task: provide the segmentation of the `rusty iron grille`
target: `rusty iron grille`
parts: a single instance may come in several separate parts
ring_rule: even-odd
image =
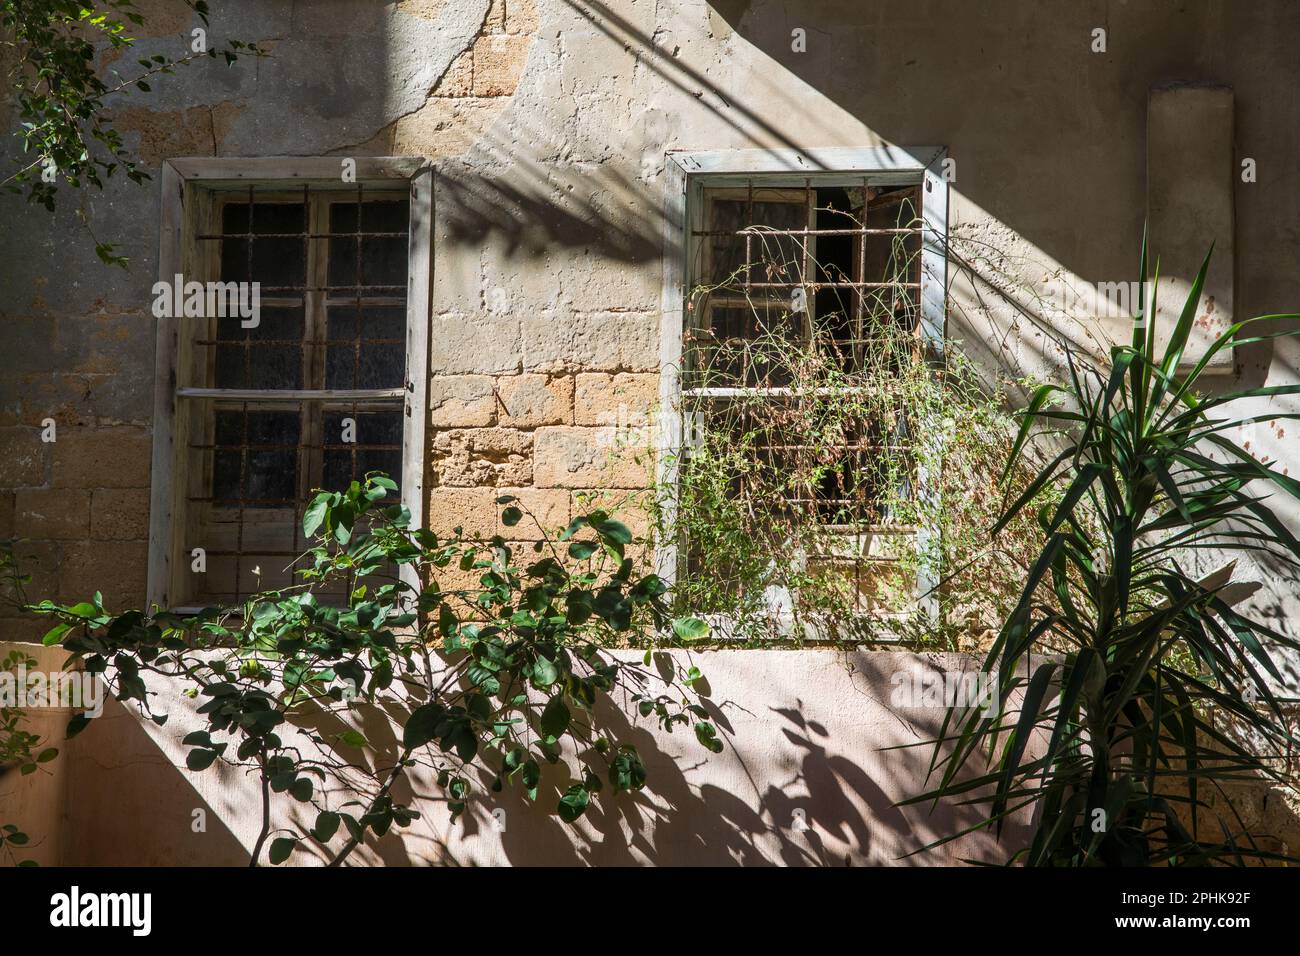
[[[208,567],[196,592],[205,601],[237,603],[252,592],[294,585],[293,566],[307,545],[301,534],[301,512],[314,489],[340,490],[372,470],[401,475],[406,339],[409,202],[406,193],[358,185],[353,189],[303,187],[292,191],[253,188],[216,194],[208,228],[198,233],[196,254],[206,273],[224,283],[260,283],[260,323],[247,328],[239,315],[206,316],[194,341],[192,379],[205,385],[178,391],[190,406],[186,541],[204,549]]]
[[[829,398],[814,386],[827,377],[869,390],[873,369],[896,368],[921,354],[921,185],[876,183],[869,177],[776,182],[760,177],[703,188],[691,225],[688,316],[684,326],[682,377],[684,406],[721,431],[732,431],[754,457],[751,468],[731,481],[731,494],[772,511],[810,519],[833,534],[823,553],[803,556],[807,562],[833,567],[850,580],[863,608],[871,602],[872,581],[888,558],[871,554],[871,541],[891,520],[881,507],[880,456],[907,463],[912,441],[905,413],[882,409],[864,420],[845,420],[810,434],[807,408]],[[782,474],[816,474],[808,482],[781,482]],[[687,544],[690,566],[700,568],[700,558]],[[911,494],[906,476],[892,490]],[[779,486],[778,501],[760,501]],[[833,375],[809,374],[810,364]]]

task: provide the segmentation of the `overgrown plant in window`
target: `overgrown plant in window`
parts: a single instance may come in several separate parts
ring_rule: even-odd
[[[914,186],[788,189],[751,186],[747,189],[707,189],[695,274],[711,277],[690,295],[680,409],[686,436],[660,500],[660,539],[679,545],[678,597],[691,608],[716,616],[718,635],[751,642],[904,640],[923,646],[962,646],[996,624],[1011,606],[1030,559],[1019,524],[994,544],[985,533],[1003,503],[996,476],[1015,433],[999,387],[988,389],[958,352],[942,363],[923,338],[920,321],[921,190]]]
[[[515,787],[531,800],[550,799],[562,820],[576,822],[595,799],[613,799],[646,786],[647,766],[611,709],[626,707],[670,731],[681,726],[711,753],[723,749],[709,712],[693,688],[703,675],[661,659],[652,682],[650,653],[618,656],[607,649],[668,630],[699,634],[701,621],[669,617],[665,583],[654,574],[639,574],[625,550],[632,537],[627,527],[603,510],[582,514],[557,533],[538,525],[544,537],[528,553],[496,537],[486,544],[440,539],[426,529],[412,530],[408,509],[394,502],[396,483],[375,473],[339,492],[319,492],[304,511],[302,532],[314,542],[297,564],[299,583],[191,614],[106,611],[98,599],[71,607],[43,601],[36,609],[57,619],[44,642],[63,644],[90,672],[102,674],[118,700],[133,702],[160,725],[167,720],[151,703],[150,683],[180,680],[205,724],[183,738],[192,772],[221,766],[253,774],[260,788],[263,821],[250,861],[285,862],[296,849],[340,865],[359,846],[417,818],[408,784],[437,785],[454,820],[496,792]],[[533,517],[503,496],[502,523],[509,528]],[[79,715],[70,724],[69,737],[85,729],[89,719]],[[417,570],[418,588],[393,568]],[[293,809],[285,811],[274,795],[286,793]]]
[[[1095,368],[1069,355],[1068,382],[1044,384],[1031,396],[1007,470],[1017,464],[1025,448],[1040,442],[1049,461],[1000,518],[994,532],[1030,509],[1040,525],[1040,553],[984,662],[982,670],[997,677],[1000,707],[993,711],[950,711],[932,764],[937,786],[908,802],[954,798],[987,808],[983,827],[999,827],[1012,814],[1033,815],[1033,839],[1011,859],[1035,866],[1242,864],[1279,857],[1260,845],[1234,814],[1210,809],[1205,797],[1231,783],[1285,780],[1285,758],[1297,742],[1283,711],[1283,657],[1300,649],[1300,641],[1238,605],[1250,590],[1239,566],[1247,556],[1285,578],[1300,569],[1300,543],[1273,509],[1272,500],[1300,497],[1300,483],[1231,439],[1245,425],[1300,417],[1294,413],[1234,414],[1234,402],[1300,394],[1300,385],[1271,385],[1202,395],[1201,374],[1218,352],[1297,334],[1295,314],[1261,316],[1232,324],[1187,371],[1184,356],[1208,266],[1207,256],[1162,352],[1156,345],[1154,290],[1136,315],[1131,344],[1111,349],[1109,368]],[[1035,495],[1050,486],[1060,493],[1057,503],[1034,508]],[[1223,563],[1208,574],[1192,571],[1208,555]],[[1262,323],[1279,323],[1280,330],[1256,332]]]

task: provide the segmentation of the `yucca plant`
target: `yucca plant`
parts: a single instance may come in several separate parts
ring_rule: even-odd
[[[1206,797],[1232,783],[1284,778],[1277,758],[1294,742],[1275,689],[1283,682],[1276,655],[1300,648],[1300,642],[1235,608],[1245,585],[1233,581],[1233,562],[1202,578],[1188,570],[1196,555],[1260,554],[1292,571],[1300,566],[1300,543],[1268,505],[1275,493],[1300,498],[1300,484],[1226,437],[1250,423],[1300,417],[1282,413],[1233,418],[1232,402],[1300,393],[1300,385],[1276,385],[1205,397],[1195,389],[1211,358],[1223,350],[1298,333],[1300,328],[1255,335],[1256,322],[1298,319],[1292,314],[1262,316],[1231,324],[1186,374],[1179,373],[1210,260],[1207,254],[1161,356],[1157,351],[1154,318],[1159,266],[1135,317],[1132,344],[1111,349],[1109,368],[1095,369],[1070,355],[1067,385],[1044,384],[1031,395],[1003,478],[1030,445],[1048,443],[1048,462],[992,528],[995,534],[1051,485],[1063,490],[1057,504],[1038,508],[1044,544],[1016,606],[1001,628],[982,666],[1000,695],[999,708],[949,710],[930,766],[936,787],[907,803],[947,798],[984,808],[978,826],[1001,829],[1012,814],[1031,819],[1032,841],[1009,855],[1009,861],[1042,866],[1243,864],[1282,857],[1260,846],[1223,799],[1215,811]],[[1140,274],[1147,279],[1146,240]]]

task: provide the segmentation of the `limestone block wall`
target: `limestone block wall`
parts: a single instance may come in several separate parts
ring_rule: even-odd
[[[224,6],[212,34],[266,42],[272,56],[233,67],[201,61],[146,95],[113,102],[119,125],[154,173],[164,157],[407,154],[427,157],[436,165],[426,513],[433,524],[484,527],[486,490],[526,491],[550,521],[571,514],[577,494],[595,488],[628,491],[645,486],[648,460],[609,452],[656,405],[663,261],[681,239],[665,227],[664,155],[673,150],[944,144],[955,161],[951,185],[948,335],[994,374],[1048,372],[1061,357],[1057,339],[1088,339],[1072,319],[1041,307],[1063,283],[1084,289],[1133,277],[1146,206],[1147,131],[1150,91],[1178,82],[1233,91],[1231,210],[1213,219],[1234,224],[1234,315],[1287,311],[1300,295],[1293,269],[1297,239],[1283,224],[1297,217],[1294,105],[1273,93],[1296,68],[1285,44],[1300,31],[1296,12],[1285,3],[1180,5],[1170,0],[1095,12],[1015,3],[993,15],[947,0],[865,11],[846,0],[816,0],[791,13],[778,0],[624,0],[417,0],[299,4],[242,0]],[[132,261],[127,272],[99,265],[78,218],[78,197],[69,196],[55,214],[9,201],[0,240],[5,272],[0,298],[9,361],[0,383],[0,532],[30,538],[39,593],[72,599],[98,585],[115,606],[143,599],[154,337],[148,307],[159,233],[158,188],[114,181],[81,199],[98,235],[111,235]],[[1300,357],[1286,340],[1249,348],[1222,379],[1244,385],[1293,381]],[[149,0],[139,52],[174,51],[195,24],[181,2]],[[1258,426],[1251,446],[1291,467],[1285,422]],[[1294,610],[1294,596],[1261,567],[1264,600],[1280,618]],[[1253,403],[1251,413],[1292,411],[1288,398]],[[1235,175],[1241,159],[1255,163],[1255,182]],[[56,423],[60,441],[41,442],[44,421]],[[1107,30],[1106,50],[1093,52],[1092,30]],[[790,41],[795,28],[813,39],[801,52]],[[2,103],[0,121],[12,125],[12,104]],[[1217,130],[1213,156],[1227,152]]]

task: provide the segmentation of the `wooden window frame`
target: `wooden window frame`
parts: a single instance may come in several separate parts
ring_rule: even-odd
[[[182,523],[188,478],[184,456],[189,442],[189,415],[180,414],[180,402],[193,398],[247,399],[251,406],[260,398],[290,399],[296,395],[357,403],[399,397],[404,400],[401,487],[402,500],[411,510],[413,528],[421,525],[426,506],[426,435],[429,350],[429,315],[432,275],[431,248],[433,171],[429,161],[421,157],[356,158],[355,176],[343,181],[344,160],[338,157],[267,157],[239,159],[186,158],[165,160],[161,173],[162,201],[158,278],[170,284],[178,273],[189,278],[213,279],[196,236],[210,231],[216,196],[225,191],[256,188],[289,192],[305,184],[317,189],[355,189],[357,183],[389,194],[406,190],[410,201],[406,306],[406,370],[400,389],[296,390],[212,389],[193,383],[193,321],[178,317],[157,318],[148,574],[148,599],[151,606],[172,609],[172,596],[184,592],[180,582],[190,566]],[[403,580],[419,585],[408,565],[402,569]],[[304,322],[310,319],[304,302]]]
[[[703,215],[705,188],[740,187],[761,178],[763,189],[835,183],[865,177],[880,185],[920,185],[922,192],[922,227],[920,313],[920,336],[934,362],[943,362],[946,325],[948,192],[943,168],[947,147],[884,147],[874,148],[776,149],[745,149],[667,153],[666,158],[664,257],[660,338],[661,379],[660,384],[661,425],[657,432],[657,479],[661,487],[676,487],[676,457],[683,447],[684,425],[679,411],[682,398],[683,334],[688,322],[687,310],[692,264],[698,261],[697,239],[692,235]],[[915,582],[919,607],[937,623],[939,568],[922,563]],[[656,570],[670,585],[676,582],[681,566],[680,542],[666,540],[656,548]],[[936,509],[940,504],[938,484],[922,469],[917,478],[917,493]],[[939,532],[934,526],[915,529],[917,552],[930,553],[930,545]],[[939,429],[918,428],[918,441],[937,442]],[[670,526],[675,517],[676,499],[665,502],[665,517]],[[942,449],[934,445],[922,459],[938,460]],[[718,631],[726,634],[726,621],[720,621]]]

